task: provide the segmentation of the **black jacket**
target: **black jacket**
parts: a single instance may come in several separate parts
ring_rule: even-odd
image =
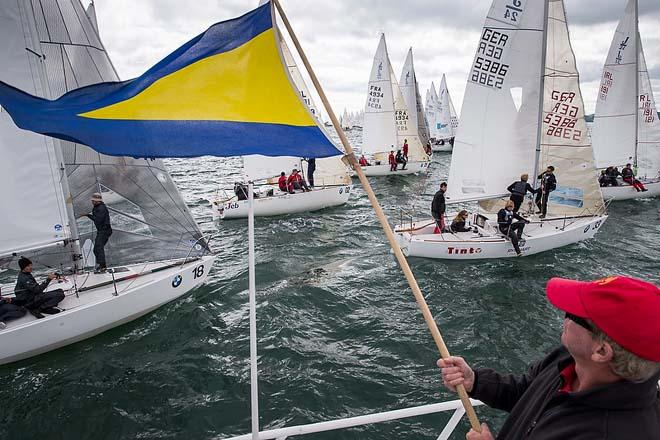
[[[623,179],[630,179],[634,178],[634,173],[632,169],[624,167],[621,171],[620,174],[621,175]]]
[[[475,383],[470,395],[493,407],[510,413],[496,439],[503,440],[660,440],[660,394],[658,390],[658,375],[642,383],[624,381],[580,392],[557,393],[564,384],[559,372],[573,361],[564,347],[555,350],[544,359],[534,365],[523,376],[503,375],[489,369],[476,369],[475,374]]]
[[[471,228],[466,228],[466,222],[462,220],[458,221],[457,220],[453,220],[450,226],[451,231],[454,232],[467,232],[471,231]]]
[[[498,224],[500,228],[507,228],[512,222],[514,218],[524,222],[528,221],[518,214],[512,211],[509,211],[503,208],[498,211]]]
[[[534,195],[535,191],[528,182],[521,181],[517,181],[508,186],[506,190],[510,192],[516,196],[524,196],[528,191]]]
[[[434,219],[440,219],[443,214],[445,213],[446,207],[444,192],[439,189],[434,196],[431,206],[431,212]]]
[[[105,204],[102,202],[94,206],[91,214],[87,214],[87,217],[91,219],[94,223],[98,231],[112,231],[109,213],[108,209]]]
[[[47,279],[39,285],[31,273],[23,272],[21,271],[18,276],[16,285],[14,290],[18,304],[21,305],[31,302],[36,295],[43,293],[46,288],[50,283],[50,279]]]
[[[557,182],[555,175],[546,171],[539,175],[537,179],[541,179],[541,189],[544,193],[548,193],[555,190]]]

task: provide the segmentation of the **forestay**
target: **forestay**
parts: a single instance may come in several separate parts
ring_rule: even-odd
[[[639,38],[639,99],[638,103],[639,121],[637,153],[638,172],[639,176],[651,178],[656,178],[660,177],[660,123],[643,50],[641,40]]]
[[[389,59],[384,34],[381,34],[379,44],[373,61],[367,93],[367,100],[365,106],[362,153],[369,154],[390,151],[397,143],[397,130],[394,121],[395,110]]]
[[[637,135],[637,84],[635,76],[637,75],[637,58],[638,50],[636,0],[630,0],[626,7],[625,13],[618,25],[607,56],[604,67],[596,105],[595,116],[592,131],[592,140],[597,167],[620,166],[634,161],[636,147],[635,142]]]
[[[554,215],[579,215],[594,214],[603,208],[603,200],[597,180],[591,144],[587,135],[587,129],[584,117],[584,106],[574,54],[570,42],[563,0],[550,0],[548,13],[547,48],[545,70],[545,84],[543,108],[540,171],[550,165],[554,166],[558,184],[557,189],[551,193],[549,201],[549,210]]]
[[[507,186],[522,174],[533,173],[539,115],[539,97],[543,47],[544,1],[494,0],[490,9],[479,42],[469,75],[464,98],[460,123],[456,135],[449,176],[447,198],[453,202],[491,198],[505,194]]]
[[[90,198],[93,192],[114,192],[113,202],[108,202],[114,231],[105,252],[113,264],[125,264],[197,255],[205,252],[206,246],[199,229],[161,160],[150,160],[105,156],[84,145],[58,140],[53,140],[61,146],[75,213],[89,212],[91,208]],[[35,52],[44,55],[45,72],[51,97],[55,98],[73,89],[104,81],[117,81],[118,77],[94,27],[79,1],[75,0],[61,0],[56,3],[43,0],[21,0],[20,2],[38,24],[35,39],[41,40],[41,46]],[[81,243],[92,236],[94,229],[89,219],[80,219]],[[19,31],[19,39],[32,38],[32,29],[25,27]],[[43,195],[32,201],[41,207],[48,201]],[[51,257],[63,259],[64,255]]]
[[[61,184],[60,161],[53,141],[43,136],[19,129],[5,111],[0,107],[0,187],[2,191],[2,213],[0,220],[0,256],[5,256],[17,251],[37,248],[63,240],[69,236],[68,219]],[[31,93],[43,95],[41,51],[38,39],[30,38],[36,34],[34,21],[30,19],[31,9],[29,3],[13,1],[4,3],[0,11],[0,60],[0,80],[12,83]],[[31,32],[24,34],[21,24],[31,27]]]

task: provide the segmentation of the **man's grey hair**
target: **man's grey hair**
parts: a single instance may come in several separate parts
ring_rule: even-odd
[[[615,375],[632,382],[644,382],[660,372],[660,362],[656,362],[644,359],[626,350],[608,336],[599,328],[595,328],[593,334],[595,339],[601,342],[606,342],[613,348],[613,356],[610,362],[610,368]]]

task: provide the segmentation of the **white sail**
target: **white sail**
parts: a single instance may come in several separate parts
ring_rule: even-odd
[[[350,117],[346,108],[345,108],[342,115],[340,119],[340,123],[343,129],[349,129],[352,127],[350,119]]]
[[[639,38],[639,105],[638,109],[639,115],[638,141],[637,152],[638,176],[650,178],[656,178],[660,177],[660,123],[654,98],[641,42]]]
[[[596,212],[602,208],[603,200],[597,180],[592,148],[587,133],[586,122],[584,118],[584,105],[579,83],[579,75],[570,41],[563,0],[550,0],[548,14],[547,45],[544,88],[540,170],[551,165],[555,167],[555,174],[558,182],[556,190],[552,192],[549,201],[549,210],[553,216],[564,215],[582,215]]]
[[[427,120],[429,127],[429,134],[430,138],[436,139],[440,139],[441,134],[438,129],[439,115],[439,100],[434,83],[432,81],[427,104]]]
[[[406,58],[399,82],[399,85],[409,111],[410,121],[413,127],[417,126],[417,132],[421,143],[425,145],[428,140],[428,135],[424,119],[424,110],[422,104],[415,72],[413,59],[412,48],[410,48]]]
[[[445,75],[443,74],[439,91],[436,115],[436,127],[439,139],[448,139],[454,136],[454,128],[452,124],[452,118],[449,93],[447,88]]]
[[[289,71],[291,77],[298,90],[300,96],[303,102],[306,104],[310,111],[315,117],[319,123],[323,122],[319,109],[315,103],[293,56],[287,44],[280,34],[280,44],[283,57]]]
[[[412,113],[409,109],[395,76],[391,65],[390,64],[391,83],[393,92],[395,113],[394,123],[396,124],[397,136],[397,143],[394,147],[395,151],[401,149],[406,141],[408,144],[408,161],[418,161],[429,160],[421,143],[418,135],[416,122],[413,123],[411,116]]]
[[[86,14],[88,17],[97,34],[100,35],[98,26],[98,22],[95,9],[95,4],[94,6],[93,0],[88,6],[86,10],[85,9]]]
[[[384,34],[382,34],[374,58],[368,86],[364,119],[362,152],[371,154],[389,151],[397,144],[397,133],[394,121],[394,100],[391,79],[390,64]]]
[[[458,126],[459,120],[458,116],[456,112],[455,108],[448,90],[447,88],[447,93],[451,118],[451,125],[453,130],[454,136],[455,134]],[[444,79],[444,74],[443,77]]]
[[[35,249],[63,240],[69,236],[68,219],[60,180],[62,174],[53,141],[49,138],[17,128],[8,114],[0,107],[0,187],[2,191],[2,214],[0,218],[0,257],[17,251]],[[39,78],[43,77],[42,52],[38,41],[25,40],[21,22],[32,28],[32,36],[37,34],[32,13],[26,10],[23,2],[6,2],[0,9],[0,42],[0,60],[0,80],[38,96],[47,95]]]
[[[637,126],[637,85],[636,81],[638,48],[637,43],[637,0],[630,0],[626,7],[624,15],[618,25],[605,62],[597,100],[594,121],[592,129],[592,140],[597,167],[620,166],[634,161],[636,147],[635,143]]]
[[[520,7],[511,8],[511,1],[494,0],[486,19],[469,75],[462,108],[462,115],[455,140],[448,183],[447,199],[454,201],[476,200],[497,197],[506,193],[506,187],[523,173],[533,173],[539,116],[539,99],[543,46],[544,2],[522,2]]]

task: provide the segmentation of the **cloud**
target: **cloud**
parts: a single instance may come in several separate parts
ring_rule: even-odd
[[[380,32],[385,32],[391,60],[398,76],[409,47],[413,47],[417,74],[422,96],[433,80],[438,85],[443,73],[447,75],[447,80],[455,105],[460,108],[467,78],[483,23],[491,4],[490,0],[408,0],[404,2],[393,0],[337,0],[322,2],[306,0],[286,0],[282,4],[336,111],[341,112],[344,107],[356,110],[364,107],[367,83]],[[257,5],[258,0],[139,0],[95,0],[101,36],[122,78],[126,79],[140,74],[176,48],[214,23],[241,15]],[[602,66],[618,21],[625,7],[624,0],[565,0],[572,42],[578,64],[587,113],[593,112]],[[649,69],[653,76],[656,95],[660,98],[660,61],[660,2],[656,0],[639,0],[640,28]]]

